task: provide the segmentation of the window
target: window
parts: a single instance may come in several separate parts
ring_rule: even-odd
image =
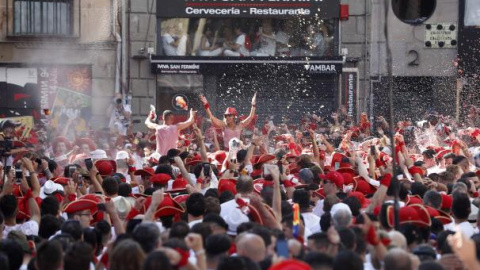
[[[467,26],[475,26],[479,27],[480,25],[480,1],[476,0],[467,0],[465,6],[465,10],[464,25]]]
[[[56,35],[67,36],[72,35],[73,25],[73,0],[14,0],[14,35]]]
[[[173,18],[162,20],[160,34],[162,38],[162,48],[160,55],[174,56],[234,57],[294,57],[299,56],[316,57],[335,56],[338,49],[338,19],[303,18],[277,19],[268,18],[264,19],[243,18],[239,19],[225,18]]]
[[[410,24],[417,25],[422,23],[429,19],[433,14],[436,8],[436,0],[392,0],[392,8],[394,13],[398,19],[405,23]]]

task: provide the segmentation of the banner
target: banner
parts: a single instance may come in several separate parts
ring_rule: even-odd
[[[55,127],[62,126],[64,127],[68,120],[75,125],[75,130],[80,131],[86,131],[87,124],[90,119],[92,82],[91,66],[87,65],[64,65],[60,66],[36,67],[23,68],[11,67],[0,67],[0,118],[6,118],[27,116],[38,122]],[[46,113],[51,111],[51,115]]]
[[[15,131],[16,137],[18,140],[27,141],[30,136],[30,131],[33,129],[34,125],[34,121],[32,116],[25,116],[23,117],[16,117],[0,118],[0,122],[4,121],[5,120],[11,120],[17,123],[20,123],[20,126],[16,127]]]
[[[352,119],[357,119],[358,115],[357,111],[358,109],[358,91],[359,83],[358,68],[343,68],[342,78],[341,97],[341,104],[345,106],[347,110],[348,116],[352,117]]]
[[[339,10],[340,4],[339,0],[244,0],[157,0],[157,17],[162,18],[179,18],[196,17],[200,18],[207,17],[226,17],[224,18],[239,17],[245,18],[252,17],[260,18],[264,17],[268,18],[275,17],[308,17],[331,18],[339,18]]]

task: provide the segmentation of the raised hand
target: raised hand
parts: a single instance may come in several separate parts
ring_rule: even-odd
[[[199,96],[201,101],[203,104],[204,105],[208,104],[208,101],[204,95],[201,95]]]
[[[252,99],[252,104],[251,102],[252,106],[256,106],[256,99],[257,93],[256,91]]]
[[[24,168],[28,171],[31,172],[35,171],[34,170],[33,164],[31,160],[25,157],[24,156],[21,160],[22,163]]]
[[[163,187],[162,189],[156,190],[152,195],[152,200],[151,205],[158,205],[163,201],[164,197],[164,192]]]

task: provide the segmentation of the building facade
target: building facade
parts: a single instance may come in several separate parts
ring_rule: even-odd
[[[0,0],[0,11],[3,15],[0,20],[0,117],[20,117],[22,121],[41,121],[62,128],[68,125],[80,132],[87,132],[93,127],[103,127],[107,119],[105,109],[112,101],[115,91],[121,91],[121,56],[116,53],[121,51],[120,29],[118,20],[121,18],[120,7],[116,1],[104,0],[61,0],[50,1],[10,0]]]
[[[459,2],[449,0],[423,1],[376,0],[356,1],[351,0],[333,1],[324,1],[320,13],[299,14],[277,11],[281,6],[296,9],[313,5],[320,1],[291,1],[267,2],[274,6],[261,6],[264,1],[220,1],[180,1],[158,0],[156,4],[157,19],[155,52],[150,61],[151,71],[156,80],[155,103],[160,109],[175,109],[179,114],[186,113],[175,108],[174,101],[177,95],[187,99],[192,107],[199,108],[198,94],[204,94],[217,106],[213,107],[219,115],[229,105],[237,106],[242,113],[248,113],[248,102],[253,92],[259,92],[259,100],[266,99],[259,112],[260,116],[276,115],[280,118],[297,117],[305,113],[314,113],[326,115],[341,105],[345,105],[353,116],[357,117],[360,112],[367,111],[371,116],[388,113],[386,79],[386,46],[384,28],[386,4],[388,4],[388,19],[387,23],[393,55],[393,84],[395,95],[395,111],[407,118],[420,117],[419,113],[430,110],[441,111],[454,116],[456,109],[456,99],[457,69],[453,64],[458,52],[458,28]],[[215,41],[219,47],[224,46],[226,36],[232,35],[234,23],[242,25],[242,32],[251,44],[247,55],[233,56],[224,54],[225,49],[209,54],[199,49],[202,40]],[[328,49],[320,55],[313,55],[306,49],[309,29],[327,36]],[[276,50],[270,52],[258,42],[260,32],[264,28],[272,28],[276,38]],[[171,46],[166,48],[165,35],[186,42],[185,49],[176,52]],[[315,75],[304,69],[319,64],[332,64],[336,65],[336,73],[321,67]],[[454,39],[457,43],[440,47],[437,40],[427,46],[428,41],[443,38]],[[148,95],[139,98],[144,115],[148,114],[145,98],[150,97],[153,89],[149,87]],[[285,32],[289,38],[289,50],[283,50],[280,39]],[[447,33],[436,31],[440,24],[445,27],[453,25],[453,29]],[[205,34],[208,29],[210,37],[202,39]],[[235,7],[241,7],[235,14]],[[425,2],[434,3],[430,7]]]

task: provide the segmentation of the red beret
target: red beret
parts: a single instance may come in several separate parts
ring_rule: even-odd
[[[96,211],[98,202],[90,199],[81,198],[70,203],[64,208],[64,212],[69,213],[74,213],[86,210],[91,210],[92,216]]]
[[[324,178],[329,181],[335,184],[337,187],[338,188],[342,189],[343,188],[344,180],[343,175],[338,172],[334,171],[330,171],[332,172],[327,173]]]
[[[64,186],[69,184],[68,183],[68,181],[71,179],[64,177],[58,177],[54,179],[52,179],[54,183],[56,183]]]
[[[418,195],[407,195],[406,200],[405,198],[405,203],[406,205],[419,204],[423,204],[423,202],[422,198]]]
[[[167,185],[169,180],[173,179],[172,178],[169,174],[161,173],[160,174],[156,174],[150,178],[150,182],[156,184]]]
[[[453,198],[451,196],[441,193],[442,199],[442,204],[441,208],[444,209],[450,209],[452,206],[453,202]]]
[[[276,156],[268,154],[265,154],[251,158],[253,159],[252,163],[255,165],[267,162],[272,160],[276,158],[274,157]]]
[[[113,160],[96,160],[94,164],[97,169],[102,176],[110,176],[116,173],[117,169],[117,165],[115,161]]]
[[[198,164],[202,162],[202,157],[200,155],[196,154],[191,157],[186,158],[185,160],[185,164],[188,165],[193,166]]]
[[[364,197],[366,196],[362,193],[357,191],[353,191],[348,194],[348,197],[355,197],[359,200],[362,209],[368,207],[369,203],[370,205],[370,200]]]
[[[172,185],[172,189],[166,191],[169,192],[178,192],[183,191],[185,190],[188,183],[183,177],[178,177],[173,181]]]
[[[166,193],[163,200],[158,207],[155,213],[155,218],[163,217],[164,216],[173,216],[179,214],[185,213],[185,209],[176,201],[171,197],[170,193]]]
[[[290,259],[289,260],[285,260],[279,263],[275,264],[268,269],[270,270],[310,270],[312,269],[309,265],[304,262],[298,260]]]
[[[145,167],[142,169],[136,170],[134,173],[134,175],[139,175],[144,177],[145,176],[153,176],[155,174],[155,170],[154,172],[153,168],[149,167]]]
[[[406,206],[399,209],[398,216],[399,214],[399,221],[400,225],[407,224],[411,224],[416,225],[420,227],[429,227],[431,224],[431,220],[428,212],[423,205],[416,204],[414,205]],[[394,219],[393,206],[388,206],[387,211],[387,215],[388,219],[387,221],[390,227],[394,228]]]
[[[236,180],[234,179],[220,179],[218,185],[218,190],[219,194],[221,194],[225,191],[231,191],[234,195],[237,193],[236,188]]]

